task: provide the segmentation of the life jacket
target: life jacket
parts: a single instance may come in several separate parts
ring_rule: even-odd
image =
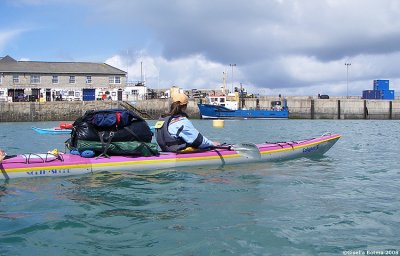
[[[176,152],[180,150],[184,149],[188,146],[186,142],[182,139],[178,137],[179,138],[176,138],[169,133],[168,128],[169,125],[171,121],[174,116],[168,116],[163,118],[159,119],[155,126],[155,134],[156,140],[162,151],[167,152]]]

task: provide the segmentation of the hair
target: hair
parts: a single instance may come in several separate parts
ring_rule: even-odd
[[[176,101],[178,102],[174,102],[171,104],[169,112],[168,112],[162,116],[164,117],[169,116],[174,116],[179,115],[187,117],[189,116],[182,110],[187,106],[187,104],[183,105],[180,105],[180,101]]]

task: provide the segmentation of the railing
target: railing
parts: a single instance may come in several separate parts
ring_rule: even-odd
[[[125,101],[121,101],[120,103],[122,107],[126,108],[126,109],[131,111],[135,113],[139,116],[145,119],[152,119],[152,117],[146,112],[138,109],[131,104]]]

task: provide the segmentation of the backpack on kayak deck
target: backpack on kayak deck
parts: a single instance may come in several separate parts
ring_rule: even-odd
[[[97,141],[101,141],[98,134],[100,132],[114,132],[114,136],[113,141],[127,141],[134,140],[146,142],[150,142],[153,135],[147,123],[144,119],[132,112],[124,109],[110,109],[108,110],[92,110],[88,111],[81,117],[76,120],[73,124],[73,132],[75,131],[78,139]]]
[[[144,119],[132,112],[124,109],[110,109],[106,110],[88,111],[81,117],[76,120],[73,124],[73,128],[71,133],[71,137],[66,143],[67,147],[79,150],[92,150],[98,152],[100,147],[103,150],[101,154],[106,155],[109,153],[115,155],[138,155],[142,151],[136,149],[142,142],[150,148],[154,147],[151,142],[153,135],[147,123]],[[138,142],[134,145],[130,145],[128,148],[115,147],[115,142]],[[84,143],[88,141],[93,142],[98,142],[93,144],[93,148],[82,148],[78,145],[86,144]],[[158,150],[154,149],[152,155],[158,154]],[[108,152],[108,151],[112,144],[114,144],[112,151]]]

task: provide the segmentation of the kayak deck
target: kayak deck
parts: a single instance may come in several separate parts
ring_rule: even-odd
[[[61,176],[75,175],[105,171],[126,171],[138,173],[153,170],[167,169],[184,167],[205,166],[222,166],[232,164],[277,161],[300,157],[310,157],[322,155],[332,147],[341,136],[337,134],[329,134],[316,138],[296,141],[256,144],[261,156],[257,158],[250,157],[233,150],[225,149],[214,149],[202,152],[180,154],[163,152],[158,156],[145,157],[125,156],[112,156],[108,158],[103,157],[97,158],[84,158],[78,155],[66,154],[62,154],[57,158],[32,157],[27,162],[27,154],[17,156],[4,160],[0,164],[0,179],[6,179],[24,177]],[[30,154],[33,156],[41,154]]]

